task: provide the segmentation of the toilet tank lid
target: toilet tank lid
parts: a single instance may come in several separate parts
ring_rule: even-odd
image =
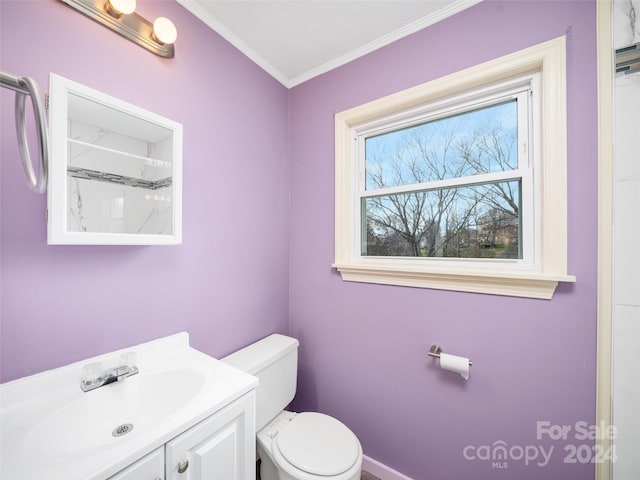
[[[229,355],[220,360],[230,365],[253,375],[260,371],[266,366],[271,364],[283,357],[293,350],[298,348],[299,344],[297,339],[280,334],[272,334]]]

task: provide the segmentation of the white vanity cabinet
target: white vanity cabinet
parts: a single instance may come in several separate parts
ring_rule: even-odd
[[[165,460],[164,447],[160,447],[110,478],[107,480],[164,480]]]
[[[57,75],[50,74],[50,148],[47,219],[49,244],[173,245],[181,243],[182,153],[182,125],[149,111]]]
[[[107,480],[251,480],[255,479],[255,392],[251,391],[214,414],[184,432]]]
[[[0,479],[5,480],[255,480],[256,396],[257,378],[191,347],[187,331],[96,356],[68,365],[27,377],[0,384],[0,438],[11,441],[0,441]],[[130,357],[135,352],[137,374],[84,392],[81,386],[87,372],[97,365],[104,366],[103,375],[113,374],[111,368]]]
[[[166,480],[207,480],[211,479],[230,480],[255,480],[255,394],[251,392],[207,419],[198,424],[172,440],[165,445]]]

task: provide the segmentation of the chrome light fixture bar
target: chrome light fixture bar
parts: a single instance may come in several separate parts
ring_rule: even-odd
[[[107,27],[157,55],[168,58],[174,57],[174,44],[176,33],[175,28],[172,23],[163,17],[156,20],[157,27],[167,29],[167,21],[169,31],[168,35],[164,32],[154,31],[154,24],[134,12],[128,13],[118,10],[117,2],[113,2],[109,0],[59,0],[83,14]],[[135,9],[135,0],[133,4]]]

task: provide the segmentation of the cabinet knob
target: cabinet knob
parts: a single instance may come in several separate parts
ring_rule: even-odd
[[[182,474],[183,473],[187,470],[189,466],[189,462],[188,460],[184,460],[178,464],[178,473]]]

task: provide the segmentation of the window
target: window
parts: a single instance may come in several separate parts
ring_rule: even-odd
[[[359,232],[362,256],[396,256],[500,260],[504,259],[531,260],[530,238],[522,238],[524,222],[530,231],[533,218],[532,202],[533,151],[530,147],[533,87],[534,77],[526,76],[518,87],[498,86],[498,93],[481,92],[478,98],[455,98],[440,108],[422,111],[408,119],[383,119],[378,125],[354,129],[358,143],[356,158],[361,175],[358,189],[361,227]],[[523,202],[529,209],[522,213]]]
[[[336,115],[336,266],[344,280],[543,298],[551,298],[558,281],[576,281],[566,271],[566,154],[564,38],[560,38],[376,101]]]

